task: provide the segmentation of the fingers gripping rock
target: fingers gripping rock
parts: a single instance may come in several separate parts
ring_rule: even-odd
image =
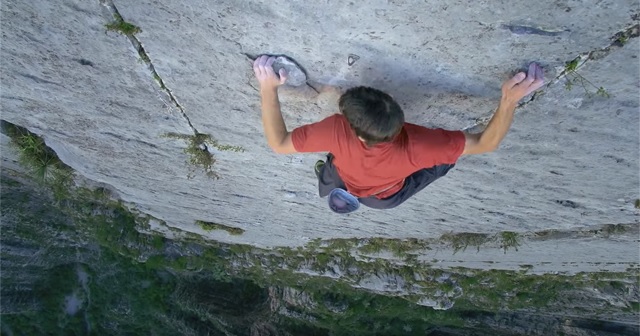
[[[284,69],[286,71],[287,77],[286,85],[295,86],[300,86],[305,85],[307,78],[305,73],[297,64],[286,57],[282,56],[278,56],[272,66],[276,74],[279,74],[280,69]]]

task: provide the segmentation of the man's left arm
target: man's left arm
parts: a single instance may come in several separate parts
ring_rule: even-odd
[[[268,144],[277,154],[288,154],[297,152],[293,144],[291,134],[287,129],[282,116],[278,94],[278,87],[286,82],[286,72],[281,68],[278,78],[273,69],[272,65],[276,58],[263,55],[255,59],[253,67],[256,77],[260,84],[261,105],[263,126]]]

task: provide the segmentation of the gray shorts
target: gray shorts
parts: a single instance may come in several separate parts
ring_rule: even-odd
[[[454,167],[454,164],[445,164],[419,170],[407,177],[401,190],[389,197],[383,199],[379,199],[373,196],[363,198],[359,198],[360,203],[372,208],[381,209],[387,209],[396,207],[401,204],[439,178],[447,174],[450,169]],[[338,188],[346,189],[345,185],[332,162],[333,158],[333,154],[328,154],[325,164],[320,170],[318,175],[319,191],[320,197],[326,197],[333,189]]]

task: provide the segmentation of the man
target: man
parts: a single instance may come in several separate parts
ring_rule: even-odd
[[[502,85],[502,96],[498,108],[484,131],[476,134],[438,129],[430,129],[417,125],[405,123],[402,109],[388,94],[372,88],[358,87],[349,89],[340,97],[339,104],[340,112],[319,122],[300,127],[288,132],[281,114],[277,88],[286,82],[286,74],[282,69],[277,76],[272,67],[275,58],[263,54],[254,61],[254,71],[260,86],[262,117],[267,142],[274,151],[281,154],[304,152],[329,152],[326,163],[321,161],[316,164],[316,172],[319,182],[319,192],[321,197],[329,196],[329,203],[332,210],[339,213],[347,213],[356,210],[360,203],[373,208],[383,209],[396,207],[450,170],[461,155],[480,154],[496,150],[510,128],[517,103],[524,97],[540,88],[544,83],[542,67],[531,62],[527,74],[521,71]]]

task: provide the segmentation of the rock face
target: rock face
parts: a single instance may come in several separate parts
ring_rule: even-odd
[[[637,26],[640,13],[636,1],[547,2],[534,5],[523,1],[489,4],[484,2],[396,1],[357,2],[223,1],[47,1],[2,1],[1,102],[3,119],[42,135],[63,161],[88,178],[111,186],[121,198],[175,227],[222,241],[262,246],[301,245],[314,238],[359,237],[374,236],[432,238],[448,232],[534,231],[548,229],[569,229],[599,224],[637,222],[638,176],[638,53]],[[455,170],[399,208],[383,212],[364,208],[348,217],[330,213],[325,200],[318,198],[313,164],[322,154],[279,156],[267,149],[259,113],[259,99],[248,56],[263,53],[287,55],[303,66],[311,87],[369,85],[388,91],[402,104],[409,122],[451,129],[473,127],[487,120],[498,102],[500,84],[509,74],[534,60],[544,65],[550,85],[519,109],[512,130],[498,152],[461,159]],[[324,118],[338,109],[309,86],[281,89],[282,106],[289,129]],[[128,37],[104,26],[115,21],[113,13],[141,29]],[[194,223],[198,220],[244,229],[244,235],[233,235],[223,230],[206,231]],[[574,73],[565,64],[581,56]],[[567,91],[565,81],[574,78],[573,88]]]

